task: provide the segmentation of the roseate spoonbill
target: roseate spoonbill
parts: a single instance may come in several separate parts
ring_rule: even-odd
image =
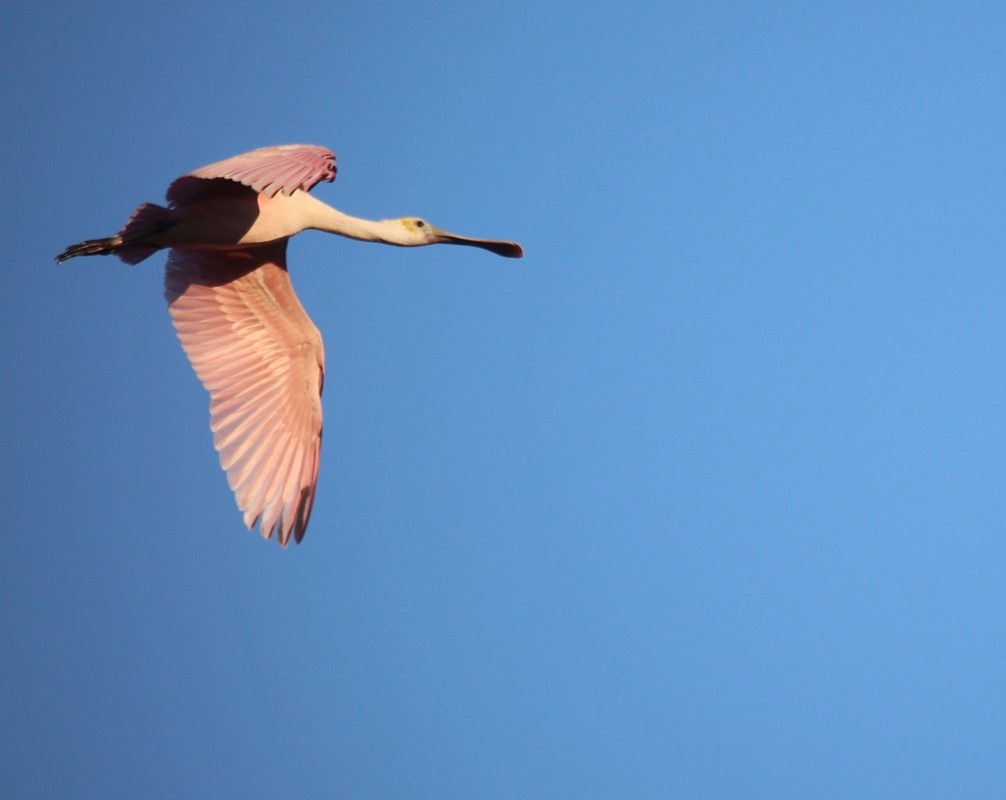
[[[361,240],[401,246],[452,244],[479,247],[505,257],[522,258],[524,249],[517,243],[465,237],[448,233],[417,217],[372,221],[347,216],[307,193],[320,181],[335,180],[335,155],[325,147],[304,145],[262,148],[197,169],[173,182],[166,192],[168,207],[146,203],[139,207],[116,236],[80,242],[57,256],[57,263],[81,255],[115,254],[126,263],[136,265],[160,249],[170,249],[166,267],[165,294],[175,329],[199,379],[210,393],[211,428],[221,464],[249,530],[257,525],[266,540],[275,533],[281,546],[303,539],[315,498],[322,432],[323,345],[321,335],[299,302],[288,275],[286,260],[287,239],[310,228]]]

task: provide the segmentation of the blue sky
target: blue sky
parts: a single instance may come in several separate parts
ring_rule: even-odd
[[[670,798],[1001,797],[1006,787],[1006,636],[1005,229],[1006,11],[983,3],[514,3],[499,4],[173,3],[170,8],[130,4],[12,9],[2,30],[7,308],[2,317],[4,486],[8,533],[3,551],[0,794],[11,797]],[[206,398],[178,346],[162,301],[162,255],[131,269],[113,259],[51,261],[69,243],[115,232],[141,201],[157,201],[176,175],[257,146],[295,142],[323,143],[338,152],[339,178],[316,194],[349,214],[375,218],[418,214],[451,231],[521,241],[528,255],[519,263],[460,248],[397,250],[309,232],[290,245],[293,282],[327,341],[325,444],[317,504],[305,543],[285,551],[244,530],[211,445]]]

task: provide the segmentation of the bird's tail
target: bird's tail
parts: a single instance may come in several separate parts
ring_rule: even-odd
[[[114,236],[101,239],[87,240],[71,246],[55,258],[58,264],[70,258],[81,256],[115,254],[125,263],[133,265],[138,264],[157,251],[159,247],[138,243],[151,233],[163,231],[168,226],[167,218],[171,211],[157,204],[144,203],[133,214],[125,226]]]

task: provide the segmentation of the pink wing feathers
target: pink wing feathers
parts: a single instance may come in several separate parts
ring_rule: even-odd
[[[333,181],[336,175],[335,155],[328,148],[312,145],[284,145],[258,149],[200,168],[174,181],[167,190],[166,197],[172,207],[179,206],[201,191],[206,179],[229,179],[271,197],[280,192],[289,195],[299,189],[308,191],[321,181]]]
[[[167,265],[165,292],[178,336],[197,374],[211,395],[211,427],[221,463],[249,529],[257,524],[267,540],[275,532],[284,547],[292,535],[297,542],[302,539],[311,513],[316,489],[322,433],[321,394],[325,369],[322,337],[296,297],[285,264],[286,240],[262,246],[228,251],[172,250]]]

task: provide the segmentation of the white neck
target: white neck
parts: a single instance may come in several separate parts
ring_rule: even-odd
[[[401,245],[406,243],[405,230],[398,220],[388,220],[372,221],[351,216],[343,213],[306,193],[299,192],[294,195],[303,195],[304,228],[324,231],[359,240]]]

